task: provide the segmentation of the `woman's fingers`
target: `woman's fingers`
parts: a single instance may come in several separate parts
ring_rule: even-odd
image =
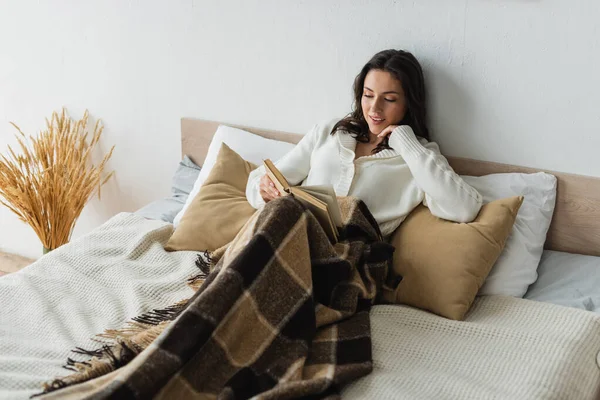
[[[383,138],[391,134],[393,131],[398,125],[389,125],[388,127],[384,128],[384,130],[379,134],[378,135],[379,138]]]
[[[273,198],[272,194],[267,191],[261,189],[260,193],[261,195],[261,196],[265,202],[269,202],[269,201],[273,200]]]
[[[280,193],[279,192],[272,181],[271,182],[269,178],[269,185],[271,192],[274,197],[279,197]]]
[[[261,180],[261,186],[265,192],[269,193],[270,196],[274,198],[279,197],[279,193],[273,182],[272,183],[271,179],[266,175],[265,174]]]
[[[260,191],[261,197],[267,202],[281,196],[274,184],[266,174],[261,179],[259,187]]]

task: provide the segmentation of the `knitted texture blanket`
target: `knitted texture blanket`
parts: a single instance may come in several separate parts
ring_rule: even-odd
[[[344,400],[373,399],[423,400],[429,399],[570,400],[600,400],[600,315],[588,311],[506,296],[481,296],[476,299],[464,321],[453,321],[412,307],[395,305],[379,305],[372,308],[371,317],[374,369],[372,373],[345,387],[341,392]]]

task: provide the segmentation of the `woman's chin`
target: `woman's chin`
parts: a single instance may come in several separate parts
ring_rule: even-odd
[[[370,124],[369,125],[369,129],[371,134],[376,135],[380,134],[383,130],[385,127],[378,125],[374,126]]]

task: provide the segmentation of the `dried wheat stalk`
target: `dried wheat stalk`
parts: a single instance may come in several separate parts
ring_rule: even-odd
[[[60,114],[53,112],[51,120],[46,119],[46,128],[36,137],[29,136],[29,140],[17,125],[11,122],[18,132],[17,139],[23,153],[17,154],[8,145],[8,157],[0,154],[0,203],[8,207],[23,221],[30,225],[37,235],[46,249],[52,250],[69,241],[76,222],[88,200],[97,192],[100,199],[100,188],[112,176],[113,172],[102,178],[106,163],[112,155],[114,145],[97,166],[92,165],[91,159],[92,153],[100,138],[103,130],[102,121],[97,121],[89,145],[87,141],[87,131],[88,115],[87,109],[80,121],[72,121],[64,108]]]

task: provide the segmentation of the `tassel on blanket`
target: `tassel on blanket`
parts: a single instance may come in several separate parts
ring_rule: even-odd
[[[152,325],[157,325],[164,321],[170,321],[176,318],[186,306],[189,300],[185,300],[163,309],[156,309],[137,317],[132,318],[134,319],[132,320],[141,324]]]
[[[107,374],[117,369],[131,361],[138,353],[124,342],[120,342],[117,346],[103,346],[101,349],[88,351],[84,349],[78,348],[77,353],[92,356],[91,360],[87,362],[78,362],[69,358],[66,368],[76,372],[77,373],[66,377],[53,380],[52,382],[44,384],[42,393],[32,395],[31,398],[37,397],[57,390]]]
[[[197,260],[196,258],[195,265],[200,269],[200,273],[188,278],[187,283],[195,292],[201,286],[210,272],[212,263],[211,255],[207,250],[202,253],[197,255]]]
[[[104,333],[96,335],[96,338],[103,338],[96,341],[104,343],[107,341],[101,339],[116,340],[126,338],[130,338],[138,333],[143,332],[154,326],[158,326],[164,322],[169,322],[175,319],[185,308],[188,305],[189,299],[185,299],[181,301],[163,309],[156,309],[133,318],[132,321],[127,322],[125,327],[120,329],[107,329]],[[78,353],[75,349],[74,352]]]

